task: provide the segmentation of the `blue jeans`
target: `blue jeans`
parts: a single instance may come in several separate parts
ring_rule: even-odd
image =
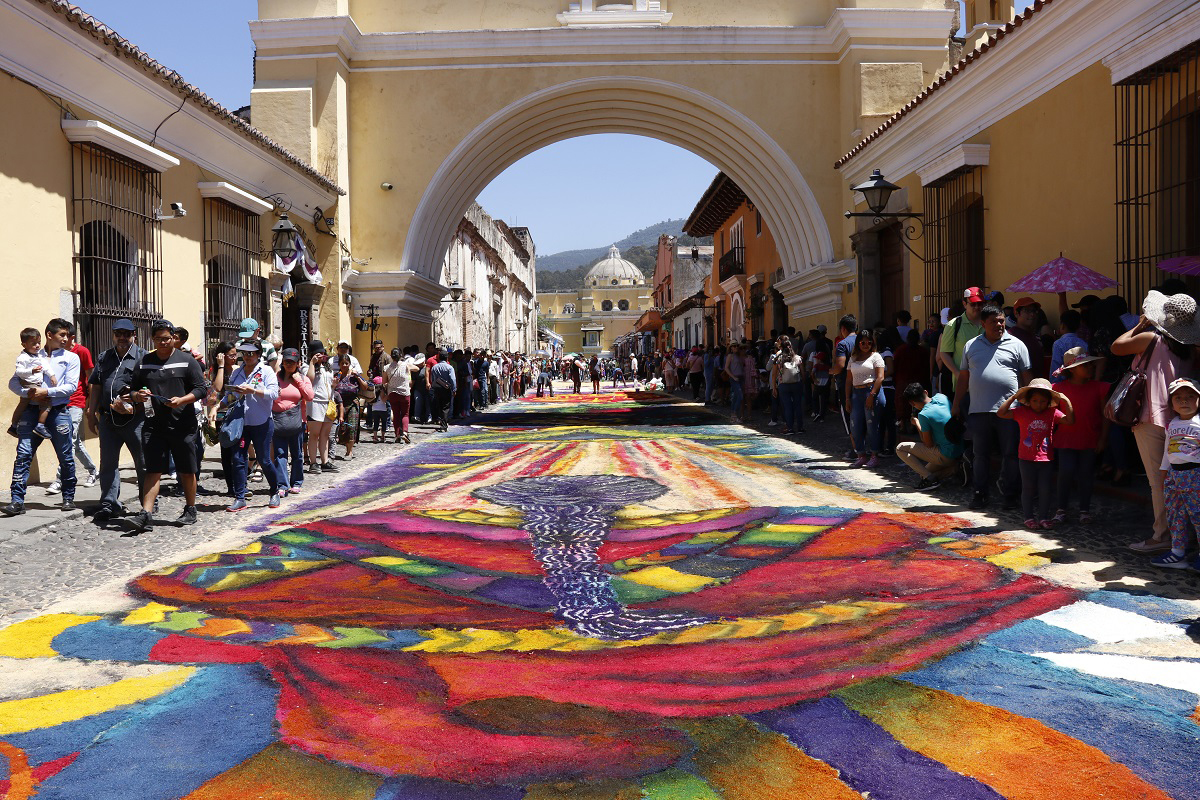
[[[1017,462],[1017,454],[1019,438],[1019,427],[1015,420],[1000,419],[994,412],[968,414],[967,426],[972,438],[974,491],[988,496],[991,476],[991,456],[998,451],[1001,461],[1000,479],[1003,493],[1007,499],[1016,499],[1020,491],[1020,480]]]
[[[263,454],[270,453],[274,427],[273,420],[269,419],[265,423],[254,425],[245,425],[241,444],[234,452],[234,499],[246,497],[247,493],[248,463],[248,447],[253,444],[262,470],[272,493],[278,493],[279,483],[274,460],[270,458],[262,458]]]
[[[304,465],[301,446],[301,432],[288,437],[273,436],[276,474],[280,489],[298,488],[303,485],[304,475]],[[290,457],[290,473],[288,462]]]
[[[1093,489],[1095,461],[1097,457],[1093,449],[1055,449],[1055,455],[1058,463],[1057,508],[1067,510],[1072,488],[1078,495],[1078,504],[1080,512],[1090,512],[1090,506]]]
[[[712,402],[712,398],[716,387],[715,370],[704,370],[704,382],[705,386],[704,401],[707,404]]]
[[[68,407],[67,411],[70,416],[73,429],[73,441],[75,457],[89,474],[97,472],[97,468],[83,444],[84,431],[83,424],[84,409],[80,407]],[[61,481],[62,471],[60,467],[56,473],[55,479]]]
[[[65,406],[51,407],[45,424],[51,435],[51,442],[57,456],[62,474],[62,498],[64,502],[73,501],[76,488],[76,475],[73,451],[73,428],[69,414]],[[11,487],[11,502],[23,505],[32,461],[38,447],[42,441],[41,437],[32,432],[41,410],[35,405],[31,405],[22,415],[18,423],[18,442]]]
[[[743,385],[741,379],[733,378],[730,382],[730,406],[735,416],[740,416],[743,399]]]
[[[878,404],[880,398],[876,397],[876,409],[868,410],[866,406],[866,401],[870,394],[871,387],[853,388],[851,396],[851,425],[853,450],[861,455],[867,453],[878,453],[880,449],[880,409]]]
[[[120,499],[119,464],[121,447],[127,448],[134,462],[138,485],[139,505],[144,492],[145,466],[142,451],[143,418],[119,415],[114,423],[114,417],[107,413],[98,414],[98,425],[100,452],[99,482],[102,496],[101,506],[113,512],[121,508]]]
[[[412,390],[412,407],[411,420],[416,423],[423,424],[427,424],[431,421],[432,413],[432,405],[430,392],[428,388],[418,388],[414,387]]]
[[[804,400],[803,383],[798,381],[790,383],[781,383],[777,384],[778,392],[777,402],[783,415],[785,428],[795,431],[804,430]]]

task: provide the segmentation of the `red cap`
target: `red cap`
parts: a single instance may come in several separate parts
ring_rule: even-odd
[[[1018,299],[1013,306],[1014,311],[1018,310],[1026,306],[1030,306],[1031,305],[1040,307],[1040,304],[1033,298],[1026,296]]]
[[[980,287],[970,287],[964,291],[963,296],[964,300],[972,303],[979,302],[983,302],[983,296]]]

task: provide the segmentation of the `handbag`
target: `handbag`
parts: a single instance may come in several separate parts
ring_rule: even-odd
[[[283,438],[290,438],[300,433],[303,429],[303,416],[301,412],[302,404],[298,403],[291,408],[284,411],[273,412],[272,417],[274,425],[274,435]]]
[[[244,414],[244,400],[240,399],[227,408],[217,412],[217,426],[219,430],[219,438],[221,446],[226,449],[238,447],[243,439],[245,419]]]
[[[1147,365],[1160,337],[1157,333],[1141,356],[1140,363],[1136,361],[1115,386],[1104,406],[1103,412],[1106,419],[1115,424],[1131,428],[1139,422],[1145,399],[1147,377],[1145,372]]]

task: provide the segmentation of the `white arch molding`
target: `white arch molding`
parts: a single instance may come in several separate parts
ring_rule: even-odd
[[[437,283],[447,244],[471,202],[503,170],[526,155],[558,141],[595,133],[621,133],[643,135],[679,146],[702,157],[731,177],[754,201],[774,235],[786,276],[797,277],[812,265],[828,265],[835,259],[832,239],[815,196],[792,158],[754,122],[728,105],[690,87],[653,78],[618,76],[576,79],[534,93],[497,112],[474,129],[445,159],[423,194],[406,237],[400,267]]]

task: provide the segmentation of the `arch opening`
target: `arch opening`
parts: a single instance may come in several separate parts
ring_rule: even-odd
[[[787,276],[797,275],[811,265],[834,261],[833,241],[814,195],[793,160],[756,123],[725,104],[689,87],[656,79],[632,77],[607,77],[575,80],[536,92],[494,114],[468,135],[443,162],[424,193],[408,230],[400,267],[438,282],[446,248],[462,215],[482,190],[509,166],[534,151],[563,140],[595,133],[623,133],[650,137],[688,150],[726,173],[753,198],[775,235],[781,261]]]

